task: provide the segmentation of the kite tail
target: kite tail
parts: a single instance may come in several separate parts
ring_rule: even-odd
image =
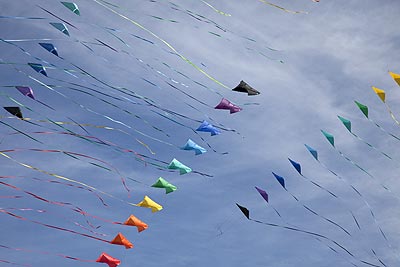
[[[385,241],[388,246],[388,247],[392,248],[392,247],[383,231],[378,222],[375,216],[372,208],[369,203],[363,195],[350,183],[345,179],[326,166],[324,163],[317,159],[316,160],[321,166],[332,174],[337,178],[345,183],[357,194],[364,203],[369,210],[370,213],[375,225],[378,229],[379,232],[385,240]]]
[[[347,235],[352,236],[346,229],[337,223],[330,219],[325,217],[325,216],[319,214],[307,206],[303,204],[301,204],[302,206],[313,214],[321,218],[334,225],[338,227],[347,234]]]
[[[335,150],[344,158],[356,167],[362,171],[366,174],[372,179],[379,183],[380,186],[387,191],[393,194],[393,192],[386,186],[377,180],[373,175],[356,163],[345,155],[339,150],[335,147]],[[396,198],[400,199],[399,197],[395,196]]]
[[[258,0],[263,3],[279,9],[292,14],[299,14],[301,13],[308,14],[308,12],[302,11],[295,11],[289,10],[287,9],[272,3],[268,2],[264,0]]]
[[[372,249],[371,250],[378,260],[383,266],[388,267],[377,255],[375,251]]]
[[[177,55],[183,60],[193,67],[209,79],[226,89],[230,88],[210,75],[187,58],[181,54],[171,45],[163,39],[154,33],[137,22],[122,14],[100,2],[97,0],[92,0],[96,3],[100,5],[108,10],[113,13],[130,22],[141,29],[145,31],[166,45],[171,51]]]
[[[17,263],[2,259],[0,259],[0,262],[12,265],[19,266],[31,267],[33,265],[27,264],[23,264]]]
[[[272,208],[275,212],[280,218],[284,224],[284,225],[281,226],[288,226],[288,227],[300,229],[301,228],[297,226],[286,221],[281,215],[275,207],[274,207],[269,203],[268,203]],[[340,255],[339,252],[327,243],[323,242],[318,236],[313,236],[314,238],[326,246],[334,252],[339,255]],[[355,266],[358,266],[354,264],[349,261],[349,263]],[[327,240],[328,241],[332,242],[333,241]],[[346,260],[348,261],[347,258]]]
[[[324,235],[309,231],[300,229],[295,227],[286,226],[262,221],[250,218],[249,219],[249,220],[257,223],[273,227],[284,229],[291,231],[293,231],[305,234],[315,237],[324,239],[330,242],[331,242],[337,246],[347,254],[357,261],[368,265],[376,267],[381,267],[378,265],[376,265],[360,259],[358,258],[353,254],[345,247],[336,241]],[[333,249],[333,251],[337,251],[335,250]]]
[[[5,125],[16,131],[21,134],[41,144],[43,144],[42,142],[25,133],[10,125],[2,121],[0,121],[0,123]]]
[[[307,177],[302,174],[300,174],[302,177],[312,183],[312,184],[325,191],[334,197],[338,199],[338,196],[329,190],[320,185],[311,179]]]
[[[374,121],[368,118],[368,120],[374,124],[374,125],[387,134],[396,139],[399,141],[400,141],[400,138],[384,129],[383,127],[378,124]]]
[[[119,201],[132,206],[137,206],[137,204],[132,203],[119,198],[113,195],[98,189],[94,187],[79,181],[73,179],[67,178],[67,177],[52,173],[38,168],[18,161],[14,159],[6,154],[0,151],[0,155],[7,158],[17,164],[22,166],[42,173],[53,177],[80,185],[86,188],[92,189],[92,190],[102,194]]]
[[[96,227],[95,227],[90,223],[86,217],[86,216],[88,213],[83,211],[82,209],[76,206],[71,203],[61,202],[49,200],[36,194],[31,192],[7,183],[3,182],[0,181],[0,184],[2,184],[11,188],[18,191],[21,191],[26,194],[31,196],[38,200],[45,202],[49,204],[60,206],[64,207],[67,206],[72,210],[81,214],[84,216],[86,221],[89,226],[93,228],[98,228]]]
[[[61,153],[72,157],[77,160],[81,160],[78,158],[81,157],[99,162],[106,165],[110,167],[110,168],[105,167],[99,164],[92,162],[88,162],[92,165],[109,171],[113,171],[113,169],[116,174],[118,174],[124,187],[127,191],[129,194],[130,190],[127,186],[124,178],[117,168],[105,161],[94,157],[79,153],[67,151],[57,150],[51,150],[39,149],[31,148],[27,148],[25,149],[18,149],[0,150],[0,152],[8,152],[29,151],[39,152],[50,153]]]
[[[347,234],[347,235],[352,236],[345,228],[341,226],[337,223],[329,219],[324,216],[319,214],[307,206],[302,203],[297,197],[285,188],[284,188],[297,202],[307,210],[316,216],[319,217],[332,224],[339,228]]]
[[[361,228],[359,224],[357,219],[354,214],[350,209],[349,211],[351,214],[359,230],[361,230]]]
[[[44,251],[34,250],[25,249],[21,248],[15,248],[7,246],[0,244],[0,248],[2,248],[10,250],[26,252],[31,253],[36,253],[46,255],[54,255],[60,257],[78,261],[83,262],[95,262],[95,260],[88,260],[70,256],[62,254]],[[32,266],[30,265],[20,265],[23,266]]]
[[[68,218],[64,216],[60,216],[53,213],[54,216],[55,215],[61,218],[65,221],[68,221],[81,228],[97,236],[107,236],[106,234],[100,233],[86,227],[77,222],[73,221],[72,221]],[[39,213],[41,213],[52,214],[51,212],[45,210],[39,209],[41,210],[29,208],[4,208],[4,210],[8,211],[12,210],[25,211],[35,211]],[[96,228],[91,225],[89,224],[91,227],[92,228]]]
[[[385,102],[384,102],[387,109],[392,119],[394,120],[396,124],[400,126],[400,123],[396,118],[389,105]]]
[[[338,196],[327,189],[321,186],[309,178],[305,176],[302,174],[300,174],[301,176],[309,181],[316,186],[322,189],[327,192],[334,197],[339,200],[341,200]],[[360,226],[357,219],[351,210],[348,209],[348,210],[352,217],[358,229],[361,230]]]
[[[360,141],[367,145],[371,148],[380,153],[384,156],[391,160],[393,160],[393,158],[384,152],[383,152],[371,144],[367,142],[356,134],[352,132],[350,133]]]
[[[52,87],[34,78],[29,75],[27,75],[29,78],[37,82],[48,89],[49,89],[69,100],[80,107],[81,108],[89,112],[105,118],[113,122],[124,126],[143,136],[147,137],[155,141],[157,141],[164,144],[171,145],[173,145],[169,143],[161,140],[157,138],[153,137],[138,130],[126,124],[125,123],[112,118],[110,116],[102,114],[84,106],[82,104],[78,103],[72,99],[58,91]],[[19,71],[25,74],[26,75],[23,71]]]
[[[30,222],[36,224],[41,225],[46,227],[71,233],[89,238],[104,242],[109,243],[110,243],[110,241],[94,236],[83,233],[78,232],[70,229],[64,228],[61,227],[48,224],[37,221],[31,220],[26,218],[7,211],[3,209],[0,209],[0,212],[21,220]]]
[[[223,12],[217,9],[210,4],[203,0],[200,1],[202,2],[211,8],[216,12],[222,15],[226,16],[230,16],[232,15]]]

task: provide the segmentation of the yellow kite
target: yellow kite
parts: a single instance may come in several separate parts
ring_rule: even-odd
[[[381,89],[377,88],[373,86],[372,87],[372,88],[374,91],[383,102],[385,103],[385,91]]]
[[[151,208],[151,209],[153,213],[159,211],[163,209],[163,207],[151,199],[147,196],[145,196],[143,200],[137,204],[137,206],[149,208]]]
[[[397,74],[389,71],[389,73],[391,76],[400,87],[400,74]]]

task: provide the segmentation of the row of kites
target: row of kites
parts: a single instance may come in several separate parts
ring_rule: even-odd
[[[280,224],[259,220],[252,217],[248,208],[240,204],[236,203],[237,206],[246,218],[253,222],[271,227],[279,228],[304,234],[312,237],[330,249],[349,263],[354,266],[359,266],[358,264],[377,267],[382,266],[389,266],[376,252],[373,247],[362,249],[373,258],[373,261],[362,259],[340,242],[329,236],[318,232],[305,229],[300,226],[289,222],[270,202],[269,196],[266,190],[256,186],[255,189],[277,215],[280,219],[282,223]],[[318,151],[310,145],[305,144],[305,148],[317,162],[321,166],[328,172],[335,177],[355,194],[368,210],[374,225],[390,251],[397,254],[385,232],[381,226],[374,210],[371,205],[358,187],[346,177],[342,176],[332,169],[319,159]],[[323,220],[327,223],[336,228],[347,236],[354,242],[355,235],[344,226],[330,218],[322,214],[303,202],[300,198],[287,187],[286,179],[282,176],[272,171],[273,177],[290,197],[309,213]],[[378,186],[398,200],[400,199],[394,192],[392,192],[389,186],[383,183],[363,166],[348,156],[335,145],[335,139],[333,135],[325,130],[321,130],[322,134],[333,148],[340,156],[366,175]],[[328,188],[323,186],[314,179],[304,174],[300,163],[290,158],[288,158],[290,164],[303,179],[319,190],[323,191],[334,200],[343,207],[346,207],[346,201],[337,194]],[[388,160],[395,162],[396,160],[393,156],[381,150],[358,135],[353,131],[351,120],[338,115],[340,121],[352,136]],[[395,140],[400,141],[400,137],[389,131],[369,117],[369,107],[357,101],[353,101],[367,120],[387,135]],[[382,89],[372,86],[372,90],[384,104],[393,121],[400,126],[400,123],[389,105],[386,101],[386,92]],[[361,231],[361,225],[353,211],[347,208],[347,212],[353,222],[356,229]],[[389,72],[394,81],[400,86],[400,74]]]
[[[78,102],[61,91],[59,86],[45,82],[18,67],[22,65],[28,66],[40,75],[55,82],[67,83],[69,89],[92,96],[106,104],[117,108],[119,107],[107,99],[132,102],[148,106],[157,110],[153,112],[173,123],[191,130],[214,152],[224,154],[216,151],[198,132],[206,132],[214,136],[226,131],[237,132],[233,129],[230,129],[210,118],[206,120],[198,120],[163,107],[152,100],[126,88],[111,85],[75,64],[62,56],[63,52],[48,38],[31,40],[25,39],[0,39],[1,43],[14,47],[36,61],[25,63],[6,62],[0,59],[0,64],[8,66],[50,92],[62,97],[78,106],[86,112],[99,116],[119,126],[124,126],[126,130],[106,125],[100,125],[79,123],[68,117],[69,121],[55,121],[44,115],[45,119],[37,119],[41,114],[15,98],[2,92],[1,95],[13,104],[2,107],[10,115],[1,117],[0,124],[12,130],[11,136],[18,134],[37,144],[45,145],[44,141],[34,137],[39,134],[52,135],[58,134],[72,137],[84,142],[109,147],[116,151],[133,154],[136,160],[163,171],[171,171],[178,170],[181,175],[192,172],[201,175],[210,177],[211,175],[192,169],[176,159],[167,162],[154,157],[155,153],[149,145],[131,134],[131,132],[156,142],[184,150],[193,151],[197,155],[205,154],[208,150],[190,139],[181,147],[147,134],[122,121],[94,110]],[[42,213],[46,210],[27,208],[1,208],[0,212],[22,221],[108,243],[123,246],[127,249],[133,248],[133,244],[122,233],[118,233],[112,240],[105,240],[88,219],[95,219],[110,224],[136,227],[138,232],[146,230],[149,225],[132,214],[123,222],[114,221],[94,215],[70,203],[52,200],[5,181],[22,176],[1,175],[0,184],[9,189],[23,193],[47,204],[68,208],[72,211],[84,216],[89,227],[76,222],[74,224],[90,232],[90,234],[46,223],[19,215],[18,212],[28,211]],[[84,159],[95,166],[117,174],[126,190],[130,192],[124,176],[110,163],[102,159],[81,153],[58,149],[20,148],[0,150],[1,156],[17,165],[55,178],[51,180],[32,178],[37,180],[60,184],[88,191],[97,197],[107,207],[102,195],[132,206],[149,208],[154,213],[164,208],[146,194],[140,203],[132,203],[104,191],[82,181],[45,170],[18,160],[9,154],[24,151],[43,153],[55,153],[65,155],[75,159]],[[117,6],[103,0],[94,0],[94,2],[133,24],[167,46],[173,53],[194,67],[209,79],[222,87],[228,88],[185,57],[163,39],[140,24],[116,11]],[[150,155],[144,154],[90,134],[87,127],[122,133],[134,138],[139,144],[147,149]],[[148,64],[146,66],[166,79],[169,86],[202,105],[216,109],[227,110],[231,115],[242,110],[240,106],[223,97],[216,106],[211,106],[189,95],[179,88],[175,80]],[[95,262],[104,263],[111,267],[118,266],[122,261],[104,252],[95,260],[88,260],[61,254],[15,247],[0,244],[0,248],[16,251],[23,251],[29,253],[50,254],[69,259],[85,262]],[[34,55],[19,43],[38,40],[38,45],[60,60],[73,66],[75,70],[62,68]],[[46,109],[57,111],[51,104],[37,96],[36,87],[23,85],[4,86],[13,88],[26,97],[27,101],[33,101]],[[65,38],[72,38],[68,27],[80,30],[75,25],[43,7],[37,6],[43,11],[60,21],[48,23],[63,34]],[[165,189],[166,194],[176,191],[178,187],[160,176],[150,187]],[[254,96],[259,95],[258,91],[244,81],[240,82],[232,91]],[[58,70],[72,77],[80,79],[91,86],[59,79],[50,75],[49,70]],[[116,52],[120,52],[102,40],[95,38],[95,43],[75,40],[94,53],[90,45],[99,45]],[[167,134],[130,110],[119,108],[125,113],[131,115],[152,127],[156,131]],[[81,11],[76,3],[69,2],[60,3],[76,15],[80,17]],[[22,17],[0,16],[0,19],[37,20],[46,19],[39,17]],[[198,128],[192,128],[177,119],[183,119],[198,123]],[[186,10],[192,16],[210,24],[210,19]],[[269,2],[260,1],[290,13],[303,13],[301,12],[288,10]],[[27,132],[20,128],[39,127],[46,130]],[[218,13],[226,16],[230,15],[218,10],[207,2],[201,1]],[[78,127],[86,133],[80,134],[71,130],[68,126]],[[9,261],[1,258],[0,262],[15,265],[30,266]],[[186,78],[191,79],[170,66],[163,64]],[[29,111],[34,117],[24,117],[25,111]],[[155,43],[140,36],[134,36],[144,41]],[[2,196],[2,198],[20,198],[22,196]],[[196,81],[190,80],[200,86],[207,87]],[[117,30],[109,28],[108,32],[117,32]],[[84,79],[91,79],[95,82],[89,82]],[[117,94],[105,93],[111,91]],[[126,45],[125,41],[118,39]],[[98,95],[106,97],[101,99]],[[175,9],[180,8],[175,4]],[[17,123],[9,123],[10,120]],[[129,178],[136,182],[142,182]]]

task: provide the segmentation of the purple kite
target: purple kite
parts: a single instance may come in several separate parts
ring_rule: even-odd
[[[16,86],[16,89],[24,95],[33,99],[35,99],[33,92],[33,91],[30,87],[22,86]]]
[[[269,202],[268,195],[269,194],[265,193],[267,192],[261,189],[256,186],[255,189],[256,187],[256,189],[259,193],[264,199],[267,203]]]
[[[220,103],[214,108],[217,109],[221,109],[230,110],[230,114],[238,112],[242,110],[243,109],[236,105],[235,105],[228,100],[224,98],[220,101]]]

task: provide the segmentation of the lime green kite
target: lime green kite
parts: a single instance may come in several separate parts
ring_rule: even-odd
[[[177,187],[173,185],[161,177],[159,177],[157,181],[152,186],[152,187],[159,188],[165,188],[166,190],[166,194],[170,193],[178,189],[177,188]]]

